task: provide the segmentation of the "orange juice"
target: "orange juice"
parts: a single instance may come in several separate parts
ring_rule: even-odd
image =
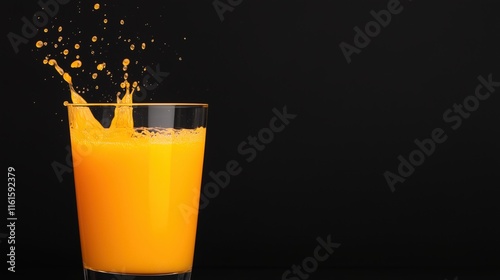
[[[143,65],[131,57],[121,57],[121,72],[116,73],[115,63],[109,60],[108,54],[116,55],[115,50],[104,49],[125,42],[127,55],[144,51],[150,44],[159,47],[167,45],[155,41],[154,37],[130,36],[120,30],[125,24],[125,19],[108,21],[108,9],[113,9],[114,5],[94,3],[90,5],[80,3],[86,7],[91,7],[94,15],[102,19],[96,22],[103,32],[87,33],[92,26],[83,25],[84,29],[72,30],[71,34],[78,37],[74,38],[65,34],[66,27],[55,25],[43,29],[43,34],[57,36],[50,40],[39,39],[35,45],[37,52],[50,51],[44,55],[43,63],[53,67],[69,86],[72,104],[66,103],[68,110],[80,238],[85,279],[96,279],[90,273],[132,274],[153,275],[180,273],[190,274],[193,260],[206,130],[203,116],[206,112],[193,111],[196,115],[175,115],[175,121],[183,120],[182,125],[172,129],[170,124],[155,126],[150,123],[157,123],[172,112],[153,105],[154,109],[139,117],[154,120],[141,126],[133,116],[133,106],[140,108],[140,104],[132,104],[133,93],[141,90],[138,80],[129,82],[129,67],[134,66],[142,69],[143,83],[153,76],[158,84],[163,79],[157,66],[153,71],[148,62]],[[114,104],[93,104],[93,109],[104,106],[115,111],[110,122],[95,118],[82,93],[104,91],[100,79],[105,79],[120,87]],[[73,73],[80,81],[75,88],[72,81]],[[88,86],[80,83],[86,78],[92,82]],[[107,31],[118,30],[116,37]],[[186,205],[191,205],[186,216]],[[184,124],[184,117],[190,120]]]
[[[138,274],[175,273],[190,271],[192,267],[196,233],[197,215],[182,216],[180,205],[192,205],[194,200],[199,199],[204,151],[206,128],[186,129],[175,130],[169,129],[147,133],[132,132],[127,128],[97,128],[92,126],[82,127],[73,124],[70,129],[72,153],[79,156],[78,162],[74,164],[74,171],[82,257],[85,268],[97,271]],[[85,114],[74,113],[75,110],[84,108],[70,108],[70,123],[79,123],[73,118],[82,118]]]

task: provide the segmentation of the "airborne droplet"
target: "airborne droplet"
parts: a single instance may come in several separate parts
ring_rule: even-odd
[[[72,83],[72,81],[71,76],[67,73],[63,73],[63,75],[62,75],[64,80],[71,85]]]
[[[76,60],[71,63],[71,68],[80,68],[82,66],[82,62],[80,60]]]

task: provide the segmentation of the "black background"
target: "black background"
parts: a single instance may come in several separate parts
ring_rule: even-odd
[[[243,170],[200,212],[194,269],[215,268],[227,269],[272,268],[274,272],[258,278],[280,279],[283,272],[312,254],[319,237],[341,244],[309,279],[329,279],[341,270],[352,269],[352,276],[337,279],[354,279],[357,271],[408,268],[398,279],[480,279],[494,279],[500,266],[499,187],[499,87],[454,130],[443,118],[444,112],[474,94],[480,76],[500,81],[500,23],[496,1],[446,1],[400,0],[402,10],[348,63],[338,44],[344,42],[353,45],[356,25],[362,29],[374,18],[369,11],[385,9],[390,1],[243,1],[220,19],[211,1],[181,1],[109,3],[101,9],[115,24],[120,18],[127,21],[120,31],[109,30],[107,36],[120,34],[145,41],[154,36],[155,42],[143,52],[129,52],[124,44],[110,45],[99,58],[112,62],[127,56],[140,55],[137,59],[170,74],[146,97],[153,102],[181,101],[210,103],[203,184],[212,181],[208,173],[222,171],[230,160],[238,160]],[[40,8],[36,1],[9,1],[4,4],[2,20],[2,58],[4,168],[11,166],[16,168],[16,271],[37,276],[43,268],[64,271],[75,271],[76,278],[80,277],[81,262],[71,168],[58,178],[52,164],[68,165],[69,134],[64,101],[69,99],[68,87],[51,67],[42,64],[43,52],[33,47],[37,40],[54,40],[53,33],[45,34],[41,31],[15,52],[7,36],[10,31],[21,35],[22,17],[31,18]],[[63,26],[68,38],[76,30],[86,31],[80,36],[99,35],[99,18],[91,13],[93,4],[74,1],[64,4],[46,26],[51,29]],[[436,127],[443,129],[447,137],[403,183],[397,183],[393,193],[384,177],[386,171],[397,173],[399,154],[406,158],[416,147],[414,140],[428,138]],[[238,150],[238,145],[268,126],[275,110],[297,116],[250,160]],[[7,257],[7,239],[1,235],[2,260]],[[89,101],[101,101],[102,95],[87,93]],[[378,274],[366,272],[358,279],[374,279]],[[442,269],[418,277],[418,272],[429,269]]]

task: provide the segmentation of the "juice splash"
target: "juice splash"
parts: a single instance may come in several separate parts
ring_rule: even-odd
[[[78,116],[72,116],[72,126],[79,128],[85,127],[87,129],[100,130],[104,128],[94,117],[89,108],[82,109],[74,112]],[[112,120],[110,128],[133,128],[132,110],[131,106],[116,106],[114,117]],[[87,104],[87,101],[79,94],[75,90],[70,74],[64,71],[57,63],[56,59],[45,59],[44,63],[54,67],[57,72],[61,75],[63,79],[69,86],[71,99],[73,104]],[[134,90],[138,88],[137,82],[134,82],[131,87],[130,83],[125,79],[122,83],[122,87],[126,90],[124,96],[120,98],[120,93],[117,94],[117,104],[133,104],[133,96]],[[124,59],[123,64],[124,66],[128,65],[128,59]]]
[[[85,36],[81,29],[73,32],[74,37],[70,38],[63,34],[64,30],[63,26],[54,26],[50,29],[45,27],[44,33],[48,35],[55,33],[56,40],[40,40],[35,43],[36,49],[49,51],[43,59],[43,63],[53,67],[69,87],[71,102],[75,104],[86,104],[86,100],[82,95],[90,91],[97,91],[103,83],[92,86],[82,87],[79,91],[73,83],[72,74],[95,81],[103,77],[107,77],[110,83],[120,87],[120,91],[117,92],[115,102],[122,105],[133,103],[133,93],[141,90],[137,81],[128,82],[129,75],[128,71],[131,64],[139,65],[138,61],[132,62],[127,56],[121,60],[121,71],[120,80],[116,80],[116,73],[108,69],[109,62],[97,59],[86,61],[82,57],[89,56],[93,58],[108,52],[101,45],[109,46],[113,43],[122,42],[132,51],[136,49],[134,45],[139,45],[141,50],[145,50],[147,43],[143,40],[136,42],[130,38],[126,38],[122,35],[118,35],[115,39],[108,42],[104,35],[89,34]],[[131,106],[116,106],[115,115],[111,122],[110,128],[133,128],[133,123]],[[74,118],[76,126],[86,126],[93,129],[103,129],[102,125],[94,119],[90,110],[83,110],[78,116]],[[100,31],[104,34],[108,27],[112,27],[112,22],[108,19],[108,15],[103,10],[107,4],[96,3],[91,5],[94,13],[101,17]],[[125,26],[125,20],[121,19],[114,25],[121,27]],[[142,74],[146,71],[146,67],[141,67]],[[58,63],[66,63],[64,67]],[[149,40],[154,43],[154,38]],[[85,67],[90,65],[92,68]]]

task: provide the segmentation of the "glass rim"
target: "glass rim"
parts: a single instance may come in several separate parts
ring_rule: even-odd
[[[158,106],[181,107],[208,107],[208,103],[186,102],[161,102],[153,103],[155,102],[139,103],[71,103],[66,101],[62,103],[66,107],[102,107],[111,106],[115,107],[120,106],[131,106],[131,107],[135,106],[139,107],[154,106]]]

